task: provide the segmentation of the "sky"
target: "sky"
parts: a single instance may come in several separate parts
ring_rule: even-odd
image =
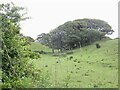
[[[114,38],[118,37],[118,1],[120,0],[0,0],[0,3],[12,2],[17,5],[20,6],[24,7],[26,8],[28,13],[27,16],[29,16],[32,18],[23,22],[21,22],[21,31],[20,31],[23,35],[30,36],[35,39],[38,37],[36,36],[42,33],[48,33],[49,31],[54,29],[60,25],[61,25],[68,21],[72,21],[76,19],[90,18],[91,19],[98,19],[106,21],[112,28],[115,32],[109,37]]]

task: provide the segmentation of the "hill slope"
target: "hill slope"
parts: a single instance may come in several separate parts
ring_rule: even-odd
[[[32,42],[30,46],[30,49],[33,51],[41,51],[42,50],[47,52],[51,52],[51,49],[48,47],[43,45],[38,42]]]
[[[44,70],[50,73],[50,79],[49,79],[52,85],[47,87],[65,87],[78,88],[76,87],[85,88],[101,87],[104,88],[117,88],[118,86],[118,39],[113,39],[115,40],[99,41],[97,42],[85,47],[80,48],[82,49],[77,49],[73,50],[73,54],[70,54],[63,57],[61,56],[54,56],[51,54],[41,54],[41,58],[37,60],[33,60],[32,62],[34,63],[36,67]],[[34,46],[31,46],[33,50],[33,48],[39,50],[45,50],[49,51],[50,49],[47,47],[43,48],[44,46],[36,44],[40,47],[34,47],[35,45],[31,44]],[[101,44],[101,48],[97,49],[95,45],[97,43]]]

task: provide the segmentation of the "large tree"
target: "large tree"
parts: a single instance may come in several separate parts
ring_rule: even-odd
[[[107,22],[101,20],[95,19],[76,19],[78,20],[70,21],[69,21],[59,26],[51,31],[50,31],[49,35],[52,36],[47,38],[50,38],[47,42],[49,41],[50,43],[49,42],[48,46],[52,46],[52,48],[56,49],[60,49],[62,51],[64,49],[72,49],[78,47],[84,46],[92,43],[95,41],[100,40],[105,37],[106,34],[112,34],[114,32],[111,27]],[[47,40],[42,37],[40,37],[44,42]],[[46,36],[46,34],[42,35],[45,36]],[[38,39],[39,41],[39,36]]]

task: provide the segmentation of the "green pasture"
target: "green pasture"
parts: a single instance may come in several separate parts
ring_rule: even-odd
[[[73,50],[71,51],[74,52],[70,54],[66,54],[66,52],[61,53],[57,53],[57,55],[56,56],[51,53],[52,54],[41,54],[39,59],[34,59],[30,61],[33,63],[34,63],[35,67],[40,69],[46,72],[48,72],[50,79],[49,77],[50,86],[47,87],[60,87],[79,88],[92,88],[96,87],[103,88],[117,88],[118,86],[118,39],[113,39],[115,40],[107,40],[96,42],[88,46],[87,46]],[[46,52],[51,52],[51,49],[36,42],[33,42],[30,47],[32,51],[38,50],[38,51],[42,50]],[[98,43],[101,45],[101,48],[96,48],[95,44]]]

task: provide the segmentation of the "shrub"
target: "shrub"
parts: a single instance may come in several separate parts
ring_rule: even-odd
[[[73,56],[70,56],[69,60],[70,58],[70,60],[73,59]]]
[[[24,9],[25,8],[15,6],[13,3],[11,4],[0,4],[0,20],[2,23],[1,27],[0,25],[0,29],[2,32],[2,43],[3,49],[1,53],[2,55],[2,87],[5,88],[20,88],[25,87],[24,84],[24,82],[29,81],[34,85],[38,79],[37,77],[40,76],[39,73],[40,71],[34,68],[32,63],[31,65],[29,61],[29,60],[37,56],[37,54],[32,52],[29,50],[27,45],[25,44],[26,40],[20,36],[20,25],[19,25],[21,20],[25,19],[26,18],[21,16],[24,16],[20,14],[23,14],[18,11],[20,11]],[[30,78],[32,79],[32,81],[27,79]],[[26,78],[27,80],[23,80],[23,78]],[[29,86],[32,84],[26,84]]]
[[[80,61],[77,62],[80,63]]]
[[[96,48],[100,48],[101,47],[97,42],[96,47]]]
[[[77,62],[76,58],[74,61],[75,62]]]
[[[44,67],[48,67],[48,65],[44,65]]]

